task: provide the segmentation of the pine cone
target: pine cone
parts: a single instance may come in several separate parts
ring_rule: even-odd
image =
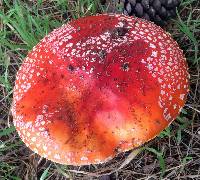
[[[167,23],[165,22],[171,18],[176,17],[176,8],[180,5],[180,1],[182,0],[101,0],[101,3],[105,5],[106,3],[109,4],[109,12],[119,12],[119,9],[116,7],[120,7],[118,6],[121,5],[124,7],[123,13],[130,16],[134,15],[135,16],[149,20],[154,22],[158,25],[163,26]]]
[[[132,15],[152,21],[161,26],[165,25],[167,20],[176,16],[176,6],[177,8],[180,4],[180,0],[122,0],[120,1],[124,2],[124,11],[123,13],[130,16]]]

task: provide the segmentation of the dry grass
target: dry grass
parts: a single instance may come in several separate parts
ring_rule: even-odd
[[[170,22],[166,28],[178,42],[187,57],[191,77],[190,84],[191,90],[189,94],[187,102],[182,112],[175,122],[165,130],[155,139],[148,143],[139,154],[133,159],[129,152],[123,153],[111,161],[105,164],[76,167],[59,165],[46,160],[35,154],[24,145],[19,138],[12,123],[12,118],[10,115],[10,105],[12,101],[12,90],[14,83],[16,73],[23,59],[31,48],[46,34],[54,28],[59,26],[72,18],[78,18],[82,16],[103,12],[111,9],[106,6],[102,6],[96,1],[88,0],[50,1],[17,1],[18,3],[7,0],[0,0],[0,93],[0,179],[5,180],[17,180],[24,179],[28,180],[43,179],[61,180],[68,179],[99,179],[102,175],[107,174],[112,179],[196,179],[200,179],[200,125],[199,121],[200,117],[200,56],[199,52],[200,36],[200,2],[197,0],[183,0],[180,8],[178,12],[179,15],[177,19]]]

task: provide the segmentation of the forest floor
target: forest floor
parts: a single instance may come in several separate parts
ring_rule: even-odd
[[[41,0],[14,0],[0,0],[0,180],[33,180],[37,179],[44,180],[85,179],[109,178],[103,174],[107,174],[112,179],[200,179],[200,55],[199,51],[200,39],[200,0],[182,0],[181,4],[177,12],[177,18],[169,21],[168,25],[164,29],[169,32],[178,43],[183,50],[188,62],[190,75],[190,91],[185,106],[177,119],[156,138],[147,144],[146,148],[127,164],[123,168],[119,168],[122,163],[129,157],[130,152],[123,153],[111,161],[101,165],[94,165],[77,167],[60,165],[49,161],[32,152],[29,148],[26,147],[20,139],[13,125],[10,111],[10,107],[12,102],[12,95],[16,73],[27,54],[46,34],[70,20],[85,16],[109,11],[115,7],[109,3],[102,5],[98,1],[88,0],[57,0],[53,1]],[[117,7],[119,11],[123,7]]]

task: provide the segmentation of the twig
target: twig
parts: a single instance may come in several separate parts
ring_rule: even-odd
[[[197,109],[191,106],[186,104],[186,106],[194,110],[199,113],[200,113],[200,110]]]

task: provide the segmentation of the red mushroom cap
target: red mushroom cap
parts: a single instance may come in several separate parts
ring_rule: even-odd
[[[123,15],[106,14],[82,18],[71,22],[55,30],[44,38],[28,55],[17,74],[13,99],[12,112],[16,128],[20,136],[27,146],[40,155],[53,161],[64,164],[79,165],[106,162],[120,152],[129,150],[139,146],[153,138],[172,122],[177,116],[184,105],[188,89],[188,75],[186,60],[178,45],[170,36],[159,27],[154,24],[138,18],[128,17]]]

